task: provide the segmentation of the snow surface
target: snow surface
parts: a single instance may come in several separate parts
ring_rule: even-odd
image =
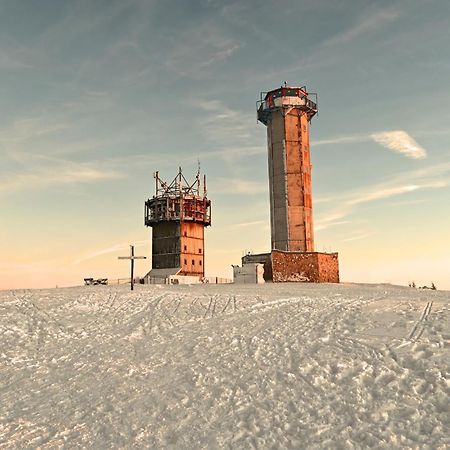
[[[176,449],[253,448],[390,448],[444,449],[450,447],[450,292],[423,291],[386,285],[322,285],[290,283],[255,285],[137,286],[133,294],[124,286],[94,286],[45,290],[0,292],[0,448],[172,448]]]

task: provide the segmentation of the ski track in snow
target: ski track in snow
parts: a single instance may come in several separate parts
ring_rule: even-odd
[[[450,447],[450,292],[429,292],[387,285],[321,285],[288,283],[262,285],[140,286],[132,293],[124,286],[94,286],[48,290],[0,291],[0,448],[171,448],[175,449],[254,448],[272,449],[291,448],[387,448],[445,449]]]

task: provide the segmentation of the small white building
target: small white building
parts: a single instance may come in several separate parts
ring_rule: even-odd
[[[259,263],[248,263],[250,264],[245,264],[241,267],[237,265],[232,265],[233,269],[234,283],[239,284],[260,284],[265,283],[264,276],[264,265]]]

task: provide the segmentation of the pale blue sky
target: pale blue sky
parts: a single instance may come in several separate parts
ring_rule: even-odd
[[[140,253],[150,253],[150,231],[143,226],[143,201],[154,193],[152,173],[158,169],[164,178],[172,178],[180,165],[194,175],[199,157],[209,180],[209,195],[213,203],[213,225],[206,234],[209,274],[226,274],[244,250],[265,251],[270,247],[265,126],[256,123],[255,104],[260,92],[283,84],[302,85],[319,94],[319,115],[311,125],[316,250],[339,250],[344,281],[432,282],[450,289],[450,87],[450,5],[448,1],[213,1],[125,1],[37,1],[0,0],[0,233],[1,287],[44,286],[79,283],[83,275],[118,277],[127,275],[127,267],[115,257],[124,252],[129,241],[138,243]],[[139,270],[143,275],[149,263],[140,262]]]

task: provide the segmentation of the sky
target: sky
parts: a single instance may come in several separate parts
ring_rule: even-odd
[[[151,230],[143,225],[143,203],[154,194],[153,172],[159,170],[161,177],[171,181],[181,165],[186,177],[193,179],[199,162],[208,179],[208,195],[212,202],[212,226],[206,231],[206,271],[209,276],[231,276],[231,264],[238,264],[244,251],[263,252],[270,250],[266,128],[256,121],[255,104],[261,93],[286,83],[319,93],[319,113],[310,124],[315,242],[317,251],[339,251],[341,281],[429,285],[450,289],[450,31],[450,2],[443,0],[409,1],[329,0],[242,0],[238,1],[200,0],[0,0],[0,289],[79,285],[85,277],[126,278],[129,274],[129,264],[116,258],[129,253],[129,244],[136,244],[136,253],[150,258],[136,262],[136,272],[143,276],[150,268]]]

